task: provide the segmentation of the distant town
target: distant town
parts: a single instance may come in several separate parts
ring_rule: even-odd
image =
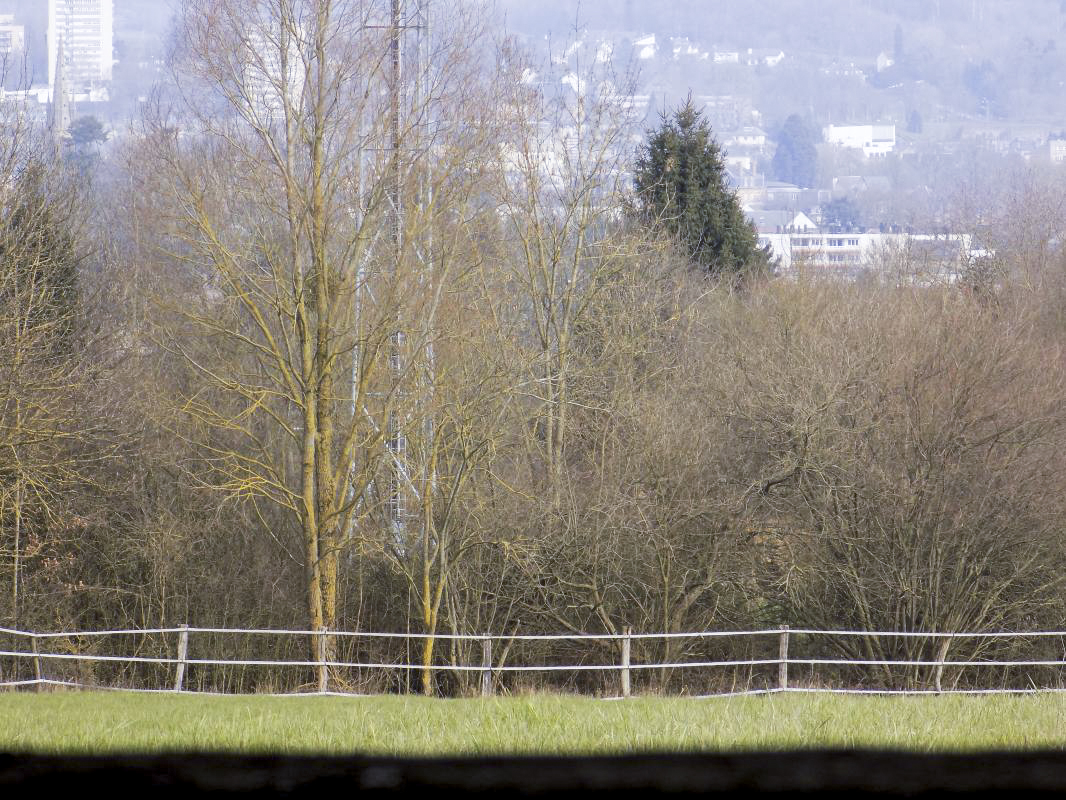
[[[164,57],[162,44],[169,17],[162,13],[166,4],[105,0],[0,0],[0,65],[3,95],[9,99],[23,98],[45,118],[56,97],[57,83],[61,88],[61,97],[75,117],[93,115],[109,128],[118,129],[134,116],[139,102],[144,102],[163,72]]]
[[[961,50],[959,73],[947,80],[948,66],[930,67],[925,49],[910,49],[905,29],[898,25],[884,34],[884,49],[870,49],[864,59],[812,48],[763,47],[756,37],[723,45],[696,35],[672,36],[637,30],[575,29],[564,36],[524,37],[530,49],[544,49],[553,65],[575,70],[561,79],[564,86],[578,92],[578,66],[613,59],[616,66],[634,64],[640,75],[638,92],[617,100],[632,116],[640,135],[689,96],[710,124],[721,147],[730,182],[761,238],[783,272],[806,268],[857,279],[874,263],[924,264],[916,280],[953,280],[995,254],[983,235],[997,194],[1008,191],[1008,178],[1033,170],[1055,169],[1066,160],[1066,127],[1052,109],[1039,115],[1005,105],[1006,79],[991,62],[972,64]],[[1033,83],[1048,85],[1058,68],[1054,40],[1038,45],[1024,37],[1024,47],[1034,52]],[[973,25],[986,25],[987,4],[966,5]],[[777,41],[784,25],[767,21],[765,40]],[[817,16],[832,32],[834,16],[820,8]],[[738,38],[733,30],[718,30],[716,39]],[[633,5],[626,3],[625,21],[633,21]],[[952,95],[952,80],[964,88]]]
[[[990,248],[980,241],[981,214],[961,221],[955,211],[962,188],[979,197],[989,191],[979,177],[969,184],[958,177],[978,163],[988,175],[1026,165],[1061,165],[1066,158],[1066,131],[1049,116],[1037,121],[1003,112],[1003,90],[992,85],[992,65],[968,66],[962,79],[973,95],[969,112],[934,102],[925,54],[912,51],[902,28],[897,26],[889,44],[859,59],[809,48],[762,47],[756,38],[724,45],[692,35],[674,36],[639,30],[576,28],[566,36],[537,35],[528,26],[516,36],[537,57],[543,57],[560,91],[586,92],[580,66],[609,63],[620,72],[635,67],[640,79],[626,90],[611,85],[614,100],[630,118],[634,133],[627,145],[633,148],[659,115],[677,105],[688,92],[714,131],[723,153],[731,185],[781,271],[806,266],[853,276],[861,274],[878,252],[922,242],[932,270],[954,275],[973,261],[990,255]],[[59,140],[69,139],[72,121],[92,117],[112,140],[120,136],[164,75],[164,43],[170,23],[164,3],[103,0],[0,0],[0,57],[4,66],[4,96],[24,99]],[[1054,40],[1040,46],[1026,40],[1045,60],[1054,54]],[[627,4],[622,25],[636,24],[632,4]],[[983,8],[972,4],[975,23]],[[781,93],[792,82],[796,91]]]

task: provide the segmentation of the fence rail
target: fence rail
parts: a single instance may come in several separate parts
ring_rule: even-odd
[[[700,697],[820,692],[855,694],[1010,694],[1066,691],[1066,631],[966,632],[826,630],[782,627],[747,631],[648,632],[532,634],[448,634],[201,627],[183,626],[146,629],[42,632],[0,628],[6,647],[0,647],[0,690],[56,687],[223,694],[277,693],[363,694],[412,689],[412,675],[457,676],[459,691],[486,695],[509,690],[506,679],[537,674],[571,682],[569,688],[612,697],[629,697],[634,689],[672,693],[670,672],[698,676],[689,682],[708,691],[693,692],[682,682],[679,692]],[[238,636],[274,640],[274,649],[292,653],[302,650],[314,657],[272,657],[203,652],[204,646],[224,651]],[[435,659],[425,664],[411,657],[410,648],[429,639],[441,644]],[[275,671],[300,671],[312,680],[277,679]],[[251,669],[256,671],[253,689],[247,689],[242,671]],[[347,643],[350,655],[343,658],[329,642]],[[950,647],[968,647],[968,654],[948,658]],[[656,648],[675,657],[655,660],[651,652]],[[190,687],[190,673],[200,673],[198,689]],[[532,646],[533,653],[516,653],[515,646]],[[289,691],[269,691],[269,687],[288,683]],[[747,648],[747,656],[731,655],[731,649]],[[398,644],[405,648],[401,655],[388,648]],[[1041,652],[1025,654],[1024,648],[1042,647]]]

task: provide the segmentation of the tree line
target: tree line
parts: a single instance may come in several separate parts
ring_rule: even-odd
[[[1062,263],[1045,226],[1042,249],[1022,237],[975,281],[924,287],[886,272],[861,284],[779,278],[722,181],[721,155],[706,124],[689,104],[668,117],[634,153],[625,107],[617,102],[633,77],[600,62],[569,91],[558,89],[573,65],[533,65],[511,41],[483,48],[493,33],[466,3],[434,17],[430,65],[410,84],[398,68],[405,41],[386,3],[188,0],[177,23],[173,86],[151,103],[135,133],[88,172],[57,155],[21,114],[5,114],[0,188],[0,529],[3,624],[26,629],[154,628],[177,625],[322,630],[327,652],[422,664],[398,683],[337,669],[338,683],[436,693],[469,691],[469,675],[429,667],[471,662],[467,644],[433,637],[448,633],[669,632],[778,625],[939,632],[1038,628],[1062,621],[1064,449]],[[835,641],[840,652],[874,658],[932,655],[935,639]],[[243,656],[317,655],[316,641],[273,644],[234,636],[211,646]],[[724,645],[673,639],[635,643],[634,660],[714,655]],[[429,633],[410,654],[401,640],[366,645],[329,636],[338,629]],[[214,687],[275,688],[276,674],[202,672]],[[508,645],[500,661],[526,648],[551,661],[573,657],[572,643]],[[925,684],[930,671],[883,668],[893,685]],[[644,676],[649,686],[675,690],[692,678],[666,673]],[[1004,643],[958,641],[963,656],[1003,651]],[[87,678],[122,682],[129,674],[105,664]],[[169,652],[174,642],[148,635],[141,652]]]

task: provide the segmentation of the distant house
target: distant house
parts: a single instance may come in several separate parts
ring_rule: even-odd
[[[734,191],[742,205],[747,206],[762,205],[766,199],[766,183],[765,176],[756,173],[752,170],[742,170],[734,166],[726,169],[727,186]]]
[[[778,207],[795,208],[799,206],[798,201],[803,192],[801,188],[793,184],[781,182],[771,181],[766,183],[766,202]]]
[[[698,46],[686,37],[672,37],[671,42],[673,57],[676,59],[682,56],[699,56],[701,51]]]
[[[1051,138],[1048,143],[1049,151],[1049,156],[1052,163],[1063,163],[1066,159],[1066,139]]]
[[[760,235],[767,234],[780,234],[805,233],[818,230],[817,224],[802,212],[796,212],[776,210],[746,209],[747,215]]]
[[[657,48],[656,36],[653,34],[642,36],[633,41],[633,45],[637,53],[639,59],[644,60],[652,59],[656,56]]]
[[[721,138],[723,146],[728,150],[738,149],[762,151],[766,147],[767,134],[758,127],[748,126],[725,134]]]
[[[713,55],[713,59],[715,64],[740,64],[740,53],[737,51],[718,51],[716,50]]]
[[[887,155],[895,149],[896,143],[895,125],[870,125],[838,126],[830,125],[823,129],[824,138],[826,142],[848,148],[862,150],[867,157],[874,156]]]
[[[749,48],[744,58],[744,63],[748,66],[759,66],[776,67],[784,61],[786,55],[783,51],[775,49],[757,49]]]
[[[735,172],[738,174],[749,174],[753,172],[755,165],[755,159],[750,155],[727,153],[724,158],[727,169]]]
[[[757,123],[759,114],[752,106],[751,98],[747,96],[731,95],[704,95],[696,98],[697,102],[702,105],[702,110],[705,117],[715,131],[735,131],[753,123]]]

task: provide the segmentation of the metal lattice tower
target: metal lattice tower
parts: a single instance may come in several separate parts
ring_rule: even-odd
[[[416,151],[425,141],[424,121],[427,117],[421,107],[425,100],[429,76],[430,0],[391,0],[389,42],[391,70],[390,141],[392,171],[390,191],[391,218],[390,223],[395,270],[400,271],[406,247],[405,236],[407,213],[404,194],[405,150]],[[389,517],[397,529],[405,528],[411,516],[410,499],[417,498],[417,490],[412,479],[413,474],[406,429],[408,420],[405,412],[394,408],[388,415],[388,444],[391,466],[388,506]],[[411,368],[408,336],[404,320],[400,316],[398,327],[392,336],[390,362],[394,379],[402,382]],[[420,122],[407,135],[405,143],[404,112],[412,109]],[[427,203],[425,187],[420,185],[416,203]]]

